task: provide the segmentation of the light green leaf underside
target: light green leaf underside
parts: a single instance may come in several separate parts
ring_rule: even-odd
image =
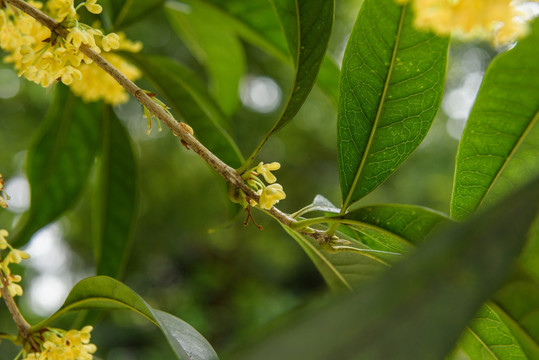
[[[305,101],[316,81],[317,75],[326,52],[333,24],[334,0],[272,0],[287,39],[288,47],[294,63],[296,72],[292,88],[285,107],[278,121],[272,130],[272,134],[279,131],[292,119]]]
[[[290,63],[293,62],[287,46],[288,42],[284,35],[280,22],[274,9],[270,1],[266,0],[253,0],[249,1],[239,0],[202,0],[205,4],[210,4],[221,11],[223,15],[241,38],[265,51],[281,61]],[[335,105],[337,105],[339,69],[335,62],[327,56],[325,56],[321,66],[317,83],[318,85]],[[305,7],[309,7],[309,1],[303,1]],[[319,4],[320,0],[315,1]],[[323,27],[327,24],[321,24]]]
[[[530,35],[522,40],[512,49],[494,59],[488,68],[460,142],[456,160],[455,178],[451,206],[451,216],[458,220],[465,218],[476,211],[492,190],[499,186],[494,197],[498,199],[532,178],[539,173],[539,130],[537,125],[539,116],[539,55],[539,20],[536,20]]]
[[[166,3],[164,8],[170,23],[177,34],[182,38],[193,54],[207,69],[210,79],[209,88],[217,102],[226,114],[230,115],[237,109],[240,103],[238,93],[239,82],[246,70],[246,63],[244,49],[233,28],[222,13],[213,7],[200,1],[186,0],[181,3],[170,1]]]
[[[86,183],[100,144],[102,106],[98,104],[87,104],[70,93],[69,89],[62,84],[56,85],[52,103],[46,116],[28,153],[27,166],[27,174],[30,185],[31,197],[30,209],[23,216],[17,225],[12,243],[18,247],[27,242],[36,231],[55,220],[73,205],[78,198]]]
[[[138,206],[138,173],[137,164],[130,139],[125,128],[114,114],[110,107],[106,107],[103,116],[102,150],[99,157],[98,174],[98,186],[94,196],[95,201],[94,214],[94,252],[97,274],[110,276],[116,278],[121,278],[131,247],[133,238],[132,234],[135,224]]]
[[[366,251],[362,253],[346,251],[330,253],[322,249],[319,244],[312,239],[288,228],[283,227],[299,244],[313,262],[332,291],[336,292],[351,291],[367,281],[377,277],[388,268],[390,262],[394,259],[395,255],[370,252],[368,247],[357,242],[353,246]]]
[[[387,179],[417,147],[426,135],[439,108],[444,86],[448,40],[437,37],[430,33],[419,31],[413,27],[413,14],[409,7],[400,7],[392,0],[365,0],[361,9],[347,45],[342,65],[338,114],[338,145],[339,171],[344,211],[353,203],[367,194]]]
[[[450,352],[460,334],[479,309],[482,303],[498,288],[524,243],[526,231],[538,210],[539,198],[539,177],[534,182],[503,202],[465,224],[455,224],[424,244],[409,256],[384,273],[377,281],[367,284],[357,292],[341,299],[331,299],[325,308],[318,307],[315,312],[307,314],[280,332],[269,336],[257,346],[235,358],[241,360],[251,359],[262,360],[280,358],[320,360],[330,359],[349,360],[385,360],[389,359],[410,360],[440,360]]]
[[[202,83],[188,68],[169,58],[157,55],[137,54],[124,54],[142,70],[144,77],[154,85],[158,92],[157,97],[163,96],[175,115],[181,116],[179,120],[184,121],[193,127],[196,137],[211,151],[232,167],[239,167],[243,160],[242,156],[237,146],[225,127],[227,123],[225,115],[209,94]]]
[[[180,319],[161,311],[152,308],[136,293],[121,282],[105,276],[97,276],[82,280],[74,286],[61,308],[49,318],[31,328],[34,331],[42,328],[63,314],[70,311],[87,310],[132,310],[147,318],[160,328],[171,346],[177,358],[183,360],[215,360],[219,358],[209,343],[192,327]]]

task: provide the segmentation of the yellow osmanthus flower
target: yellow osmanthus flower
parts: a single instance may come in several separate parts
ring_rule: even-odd
[[[281,200],[286,198],[286,195],[281,185],[276,182],[276,176],[271,172],[280,169],[280,165],[278,162],[274,162],[267,164],[260,162],[257,166],[246,172],[243,177],[248,185],[256,191],[260,198],[259,203],[261,208],[268,210]],[[254,206],[258,203],[253,199],[249,199],[248,205]],[[269,185],[265,185],[263,181],[258,178],[258,175],[262,175],[264,179]]]
[[[93,360],[93,354],[98,349],[95,345],[90,343],[92,326],[86,326],[80,330],[72,330],[66,331],[61,329],[49,328],[34,335],[34,339],[40,346],[39,351],[27,349],[23,349],[23,360]]]
[[[270,172],[280,169],[280,165],[278,162],[274,162],[269,164],[265,164],[262,162],[260,162],[257,167],[256,170],[257,173],[262,175],[268,184],[271,184],[276,182],[276,177]]]
[[[477,38],[490,41],[496,45],[503,45],[511,43],[527,32],[527,24],[522,20],[525,16],[516,6],[524,1],[512,0],[394,0],[400,4],[412,3],[415,15],[414,23],[417,28],[431,30],[440,35],[448,35],[452,34],[466,38]]]
[[[281,200],[286,198],[286,194],[284,193],[283,188],[280,184],[271,184],[261,190],[260,197],[260,207],[267,210],[271,209],[273,206]]]
[[[3,229],[0,229],[0,250],[4,250],[8,249],[9,251],[7,255],[0,263],[0,275],[3,279],[0,283],[0,288],[4,287],[4,282],[11,296],[11,297],[20,296],[23,294],[23,290],[21,286],[16,284],[22,280],[22,276],[12,274],[9,265],[13,263],[19,264],[23,259],[29,259],[29,254],[23,251],[14,248],[8,243],[6,238],[9,234],[7,230]]]
[[[76,93],[88,101],[94,101],[102,99],[106,102],[115,105],[127,101],[128,97],[122,87],[116,84],[112,85],[112,78],[102,70],[98,72],[92,71],[88,72],[88,67],[93,62],[78,49],[84,44],[88,46],[98,53],[107,52],[106,57],[114,58],[113,64],[118,66],[130,80],[134,80],[140,76],[140,72],[132,65],[118,55],[114,55],[108,52],[115,49],[121,49],[134,52],[140,50],[141,44],[128,41],[123,34],[110,33],[105,35],[102,31],[79,22],[77,11],[82,7],[95,14],[99,14],[102,10],[101,6],[97,4],[97,0],[87,0],[80,3],[75,8],[73,0],[49,0],[45,2],[29,1],[30,5],[43,10],[50,16],[61,23],[69,32],[65,40],[55,34],[51,34],[50,30],[26,14],[6,4],[5,9],[0,11],[0,47],[8,53],[4,61],[13,64],[19,75],[45,87],[60,81],[66,85],[77,88]],[[88,83],[84,86],[80,85],[81,80]]]

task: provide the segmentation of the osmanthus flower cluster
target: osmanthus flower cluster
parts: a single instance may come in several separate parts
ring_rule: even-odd
[[[286,195],[281,185],[276,182],[276,176],[271,172],[280,169],[280,164],[276,162],[265,164],[261,161],[257,166],[244,174],[243,177],[246,181],[248,185],[254,189],[260,197],[259,202],[260,208],[268,210],[270,209],[281,200],[286,198]],[[258,203],[250,198],[250,205],[254,206]],[[261,175],[269,185],[264,184],[264,182],[257,177]]]
[[[0,282],[0,288],[7,288],[11,297],[20,296],[23,294],[23,288],[18,284],[23,278],[19,275],[12,274],[10,267],[10,264],[19,264],[24,259],[28,259],[29,257],[28,253],[14,248],[7,242],[6,237],[9,235],[7,230],[3,229],[0,229],[0,255],[0,275],[2,278]],[[3,257],[5,250],[7,250],[7,255]]]
[[[103,10],[96,0],[81,1],[75,8],[74,0],[49,0],[45,2],[35,1],[27,1],[30,5],[45,12],[68,30],[68,36],[64,39],[44,26],[28,15],[0,0],[0,47],[9,54],[3,60],[13,64],[19,75],[45,87],[59,81],[71,87],[72,91],[87,101],[103,100],[114,105],[127,101],[128,97],[122,87],[107,74],[99,69],[79,48],[83,43],[99,53],[106,52],[103,56],[130,79],[134,80],[140,76],[140,71],[117,54],[109,53],[113,48],[134,52],[140,51],[141,44],[128,41],[123,34],[110,33],[105,35],[102,30],[79,22],[78,10],[83,7],[92,13],[98,14]]]
[[[95,345],[90,343],[92,326],[86,326],[80,330],[73,330],[66,331],[61,329],[49,328],[45,328],[31,336],[39,346],[39,350],[31,349],[29,344],[22,350],[23,360],[93,360],[93,354],[98,349]]]
[[[527,25],[524,20],[526,16],[518,7],[525,0],[398,0],[394,1],[400,4],[412,3],[415,14],[414,24],[417,28],[431,30],[440,35],[448,35],[452,34],[468,38],[476,38],[489,41],[498,46],[512,43],[519,37],[527,32]]]

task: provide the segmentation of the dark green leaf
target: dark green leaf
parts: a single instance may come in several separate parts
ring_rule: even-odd
[[[498,56],[489,66],[466,125],[459,147],[457,155],[455,177],[451,206],[451,216],[458,220],[465,218],[476,211],[497,182],[505,168],[512,162],[518,148],[524,142],[529,143],[517,159],[507,178],[502,180],[502,193],[509,192],[539,173],[538,151],[539,137],[538,121],[539,115],[539,62],[539,49],[537,45],[539,41],[539,19],[533,23],[533,30],[530,35],[522,40],[511,50]]]
[[[368,284],[357,292],[341,299],[332,299],[326,307],[306,316],[282,332],[267,337],[265,341],[255,348],[235,358],[263,360],[279,358],[320,360],[324,359],[361,359],[438,360],[444,358],[454,345],[458,337],[483,303],[499,286],[524,243],[526,231],[538,210],[539,200],[539,178],[501,203],[464,224],[456,224],[424,244],[406,259],[398,263],[375,282]]]
[[[132,234],[138,209],[138,175],[137,166],[130,139],[126,130],[114,114],[110,107],[106,107],[103,116],[102,152],[99,159],[98,188],[95,197],[95,239],[94,244],[97,273],[99,275],[106,275],[117,278],[122,276],[124,266],[131,248],[133,238]]]
[[[427,133],[440,105],[444,84],[448,40],[437,37],[430,33],[419,31],[413,27],[413,14],[410,8],[398,6],[393,0],[364,0],[345,52],[342,69],[338,121],[338,143],[339,169],[344,211],[354,202],[360,199],[386,180],[416,148]]]
[[[239,104],[238,90],[239,82],[246,70],[246,62],[243,47],[227,18],[215,8],[200,1],[186,0],[182,4],[175,2],[167,2],[165,8],[169,21],[175,31],[184,41],[194,55],[207,69],[210,76],[210,90],[225,113],[230,114],[236,110]]]
[[[272,0],[285,33],[289,50],[294,61],[296,73],[293,85],[286,105],[278,121],[272,130],[272,133],[277,132],[293,118],[304,102],[315,83],[317,75],[326,52],[330,35],[332,30],[334,5],[333,0]]]
[[[274,9],[269,0],[252,0],[248,1],[240,0],[204,0],[205,3],[211,4],[227,16],[230,24],[240,36],[250,43],[260,48],[284,62],[290,62],[291,58],[287,46],[287,41],[284,36],[282,27]],[[318,84],[335,105],[337,103],[338,85],[337,80],[340,72],[335,62],[326,56],[322,64],[319,77]],[[303,1],[307,4],[309,1]]]
[[[170,344],[178,359],[187,360],[197,359],[202,360],[218,359],[217,355],[209,343],[192,327],[183,321],[169,314],[152,308],[136,293],[121,282],[105,276],[97,276],[82,280],[74,286],[61,308],[47,319],[32,327],[32,331],[39,330],[66,312],[82,310],[132,310],[147,318],[160,328]]]
[[[151,12],[161,7],[165,0],[146,0],[142,1],[136,0],[100,0],[108,16],[109,16],[113,31],[116,31],[146,16]]]
[[[169,58],[156,55],[138,54],[124,54],[142,70],[146,79],[154,85],[158,92],[158,97],[163,96],[166,100],[168,106],[187,123],[193,127],[196,137],[215,154],[229,165],[237,168],[243,159],[234,141],[225,128],[226,121],[225,116],[209,94],[199,79],[188,69],[179,63]]]
[[[101,124],[99,120],[102,112],[100,103],[86,104],[69,92],[68,88],[60,84],[56,86],[52,104],[33,144],[28,153],[27,166],[27,174],[31,192],[31,203],[28,211],[18,223],[16,233],[12,241],[18,247],[27,242],[33,233],[56,219],[74,204],[86,183],[100,144]]]
[[[353,246],[359,250],[357,252],[347,251],[329,252],[323,249],[311,238],[289,229],[284,228],[299,244],[313,262],[332,291],[336,292],[351,291],[367,281],[375,278],[385,271],[398,254],[394,254],[374,251],[366,246],[358,242],[353,242]]]

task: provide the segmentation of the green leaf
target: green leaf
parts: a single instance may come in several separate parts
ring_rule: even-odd
[[[103,116],[102,152],[99,158],[98,173],[98,188],[95,197],[95,222],[94,251],[97,274],[119,278],[121,276],[131,248],[133,238],[132,234],[135,224],[138,206],[138,172],[137,165],[131,142],[126,130],[115,115],[110,107],[106,107]]]
[[[288,42],[284,36],[283,29],[274,9],[269,0],[252,0],[248,1],[240,0],[202,0],[206,3],[218,8],[227,19],[230,24],[240,36],[248,42],[262,49],[276,58],[284,62],[291,62],[290,56],[287,46]],[[340,73],[339,69],[333,60],[326,56],[323,61],[318,80],[318,85],[326,94],[334,104],[337,104],[338,86],[337,80]],[[310,2],[304,1],[305,5]],[[315,1],[320,4],[320,0]],[[327,23],[322,25],[327,27]]]
[[[219,104],[226,114],[231,114],[237,109],[239,104],[238,89],[240,80],[246,70],[246,62],[243,47],[235,32],[221,12],[204,2],[187,0],[181,3],[169,1],[165,5],[165,10],[170,23],[175,31],[184,41],[194,55],[207,69],[210,76],[210,89]]]
[[[338,122],[338,148],[340,181],[343,199],[343,212],[354,202],[360,199],[386,180],[417,147],[426,135],[437,112],[441,101],[444,85],[448,40],[437,37],[430,33],[416,30],[413,26],[413,13],[409,7],[398,6],[393,0],[364,0],[346,48],[342,66]]]
[[[480,309],[459,340],[458,345],[471,359],[490,359],[494,360],[501,359],[528,359],[515,338],[497,313],[491,305],[485,304]]]
[[[158,97],[162,96],[166,99],[167,105],[171,107],[173,111],[193,127],[196,137],[211,151],[232,167],[239,167],[243,159],[241,154],[234,141],[225,128],[226,120],[222,111],[209,94],[199,79],[188,69],[179,63],[169,58],[157,55],[137,54],[123,54],[142,70],[146,79],[151,82],[158,92]]]
[[[294,82],[286,105],[278,121],[271,132],[275,133],[284,127],[295,115],[305,101],[316,81],[316,77],[326,52],[330,35],[332,30],[334,6],[333,0],[272,0],[285,33],[289,50],[294,62],[296,72]]]
[[[535,60],[539,57],[539,19],[533,23],[533,29],[530,35],[522,40],[512,49],[500,55],[492,61],[487,70],[460,142],[456,160],[455,178],[451,206],[451,216],[458,220],[464,219],[477,210],[498,180],[507,165],[511,163],[518,147],[528,139],[532,151],[524,155],[525,160],[518,161],[512,174],[502,187],[513,189],[539,173],[539,165],[537,161],[539,134],[537,123],[539,115],[539,62]],[[511,180],[517,180],[517,184],[511,184]],[[522,176],[524,172],[532,175]]]
[[[133,23],[146,16],[153,11],[161,7],[165,0],[146,0],[142,1],[132,0],[100,0],[110,19],[112,26],[112,31],[116,31],[127,26],[128,25]]]
[[[23,216],[17,225],[16,233],[11,242],[18,247],[26,243],[35,232],[44,226],[55,220],[75,203],[86,183],[100,144],[101,127],[99,120],[102,112],[100,103],[87,104],[72,94],[67,87],[58,84],[55,89],[53,101],[46,116],[28,153],[27,164],[27,176],[30,184],[31,198],[30,208]]]
[[[357,288],[364,283],[377,277],[388,268],[390,263],[394,261],[396,254],[373,251],[366,246],[358,242],[353,242],[353,244],[358,250],[357,252],[349,251],[328,252],[322,249],[318,243],[311,238],[285,227],[284,228],[297,242],[307,254],[313,262],[332,291],[335,292],[351,291]]]
[[[498,288],[524,243],[526,231],[538,210],[539,200],[539,177],[531,183],[498,205],[463,224],[455,224],[424,244],[404,260],[397,263],[376,281],[366,285],[356,293],[337,299],[331,299],[325,308],[307,314],[281,332],[268,337],[256,347],[235,358],[240,360],[251,359],[261,360],[280,358],[320,360],[324,359],[413,360],[438,360],[444,358],[454,345],[458,337],[486,299]]]
[[[74,286],[61,308],[47,319],[31,328],[32,331],[36,331],[46,326],[54,320],[69,311],[90,310],[132,310],[147,318],[160,328],[166,337],[178,359],[187,360],[197,359],[202,360],[218,359],[217,355],[209,343],[192,327],[180,319],[161,311],[152,308],[136,293],[121,282],[105,276],[97,276],[82,280]]]
[[[444,214],[419,206],[396,204],[383,204],[360,207],[344,215],[344,219],[354,221],[346,223],[357,230],[374,228],[384,232],[388,232],[413,245],[418,245],[423,242],[428,235],[436,228],[443,223],[449,220]]]

